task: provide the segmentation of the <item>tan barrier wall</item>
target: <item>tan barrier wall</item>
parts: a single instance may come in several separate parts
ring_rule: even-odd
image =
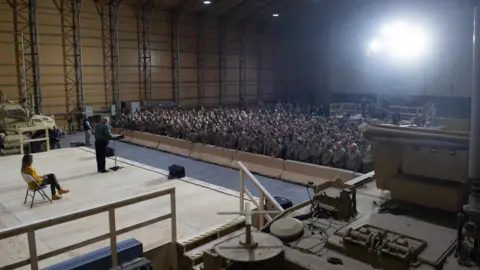
[[[187,141],[179,139],[176,139],[164,136],[160,136],[160,142],[158,145],[157,149],[163,151],[187,157],[189,157],[192,149],[192,142]]]
[[[135,134],[132,140],[131,141],[136,144],[142,145],[150,148],[157,149],[158,146],[160,142],[162,136],[149,133],[135,132]]]
[[[134,131],[126,130],[123,130],[123,133],[125,137],[125,140],[130,141],[132,141],[133,137],[134,139],[134,134],[138,132]]]
[[[283,172],[284,168],[284,160],[265,156],[263,155],[254,154],[240,151],[235,151],[230,167],[238,169],[238,165],[237,161],[243,162],[250,171],[267,176],[275,178],[280,178]]]
[[[338,177],[344,182],[348,181],[354,178],[360,174],[349,171],[328,167],[312,164],[299,162],[295,161],[287,160],[285,162],[284,170],[280,179],[292,182],[296,182],[304,184],[308,184],[308,182],[312,182],[316,185],[326,185],[333,180]]]
[[[243,162],[252,172],[274,178],[305,185],[309,182],[316,184],[323,184],[327,185],[336,178],[340,178],[344,182],[348,181],[356,177],[362,175],[350,171],[312,164],[274,158],[261,155],[201,144],[154,134],[123,130],[125,136],[125,140],[140,145],[155,148],[159,150],[219,165],[238,169],[237,161]]]
[[[192,149],[190,154],[190,158],[191,158],[207,162],[216,164],[227,167],[230,167],[233,159],[234,154],[234,150],[198,143],[192,143]]]

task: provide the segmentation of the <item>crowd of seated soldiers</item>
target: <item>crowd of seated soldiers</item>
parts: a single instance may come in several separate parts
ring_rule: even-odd
[[[352,120],[348,118],[326,117],[319,111],[302,112],[299,107],[291,104],[262,104],[247,110],[220,108],[210,110],[200,109],[163,108],[153,108],[121,115],[114,120],[113,125],[117,127],[162,135],[194,142],[207,144],[279,158],[305,162],[355,171],[369,171],[371,164],[370,146],[362,137],[358,128],[363,120]]]

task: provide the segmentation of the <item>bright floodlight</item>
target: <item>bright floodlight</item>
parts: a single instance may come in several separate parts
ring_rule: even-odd
[[[382,46],[380,41],[375,39],[371,41],[369,45],[369,51],[374,52],[376,53],[380,51]]]
[[[368,53],[387,53],[391,57],[395,59],[412,59],[420,57],[427,53],[428,45],[428,41],[426,35],[421,27],[402,23],[399,23],[391,25],[387,25],[382,28],[380,32],[380,36],[372,40],[369,44]]]
[[[207,4],[211,4],[211,1],[204,1],[203,3],[209,5]]]
[[[273,17],[279,17],[279,14],[275,13],[274,15],[273,13]]]

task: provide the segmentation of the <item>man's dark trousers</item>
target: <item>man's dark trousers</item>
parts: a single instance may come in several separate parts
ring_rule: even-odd
[[[97,168],[98,172],[101,172],[106,171],[106,167],[105,169],[106,163],[106,154],[108,143],[108,141],[98,140],[95,141],[96,158],[97,164]]]

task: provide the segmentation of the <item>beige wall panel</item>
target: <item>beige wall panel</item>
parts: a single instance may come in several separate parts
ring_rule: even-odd
[[[159,41],[152,41],[151,46],[151,50],[166,51],[171,51],[171,45],[169,37],[163,36],[156,36],[158,40],[159,39],[163,39]]]
[[[3,64],[14,64],[16,63],[15,48],[13,45],[14,44],[10,44],[0,43],[0,63]]]
[[[180,86],[180,99],[196,99],[197,97],[198,91],[196,83],[182,83]]]
[[[274,80],[274,71],[272,70],[262,70],[262,72],[263,80],[272,81]]]
[[[234,24],[231,24],[231,23],[227,25],[227,32],[226,39],[229,41],[238,41],[240,36],[239,26]]]
[[[40,45],[39,48],[40,56],[39,54],[40,61],[40,65],[57,65],[62,66],[63,64],[63,50],[62,46],[46,45]]]
[[[83,48],[82,53],[82,57],[83,63],[85,66],[92,65],[103,65],[104,61],[102,60],[104,59],[103,55],[103,51],[101,47],[99,48],[95,48],[90,47],[86,48]]]
[[[171,62],[172,60],[170,51],[163,51],[153,50],[151,51],[152,63],[152,67],[169,67],[171,66]]]
[[[100,17],[96,13],[94,14],[86,13],[82,11],[81,17],[82,33],[86,33],[84,34],[90,33],[90,31],[95,31],[101,32],[101,26]],[[92,32],[92,35],[96,33]]]
[[[10,85],[16,85],[17,83],[17,76],[15,75],[4,75],[0,76],[0,88],[1,90],[3,86]]]
[[[13,20],[9,20],[9,19],[2,18],[1,22],[0,23],[0,31],[9,31],[9,32],[14,30],[13,24]],[[12,33],[1,33],[1,35],[7,35],[11,37],[14,34]],[[0,10],[0,14],[2,17],[4,16],[6,11]],[[2,40],[4,40],[3,37]]]
[[[156,83],[152,83],[152,99],[157,100],[172,100],[173,98],[173,94],[172,87],[171,83],[158,83],[154,82]]]
[[[119,34],[119,39],[120,43],[125,40],[130,41],[134,41],[138,39],[137,33],[135,32],[129,32],[121,31],[120,29]],[[132,23],[135,23],[135,21],[132,21]]]
[[[226,67],[229,68],[239,68],[239,56],[237,55],[227,55],[226,58]]]
[[[39,1],[38,6],[39,11],[43,11],[47,10],[48,11],[52,9],[56,10],[56,6],[54,1],[52,0],[46,0],[42,1]]]
[[[204,68],[214,68],[218,67],[219,63],[219,55],[217,54],[203,54],[204,64],[203,62]]]
[[[226,73],[226,79],[228,83],[237,82],[239,82],[239,71],[237,70],[228,69]]]
[[[194,99],[181,99],[180,101],[180,105],[184,108],[194,108],[198,106],[198,99],[196,98],[192,98]]]
[[[8,65],[0,65],[0,74],[4,76],[16,76],[17,72],[15,63],[12,63]]]
[[[44,88],[44,90],[42,87],[42,94],[43,94],[45,98],[54,97],[60,97],[58,96],[64,97],[65,95],[65,87],[63,83],[64,82],[60,83],[54,84],[56,83],[42,84],[42,85]],[[45,89],[45,84],[47,86]],[[48,77],[50,76],[45,76]]]
[[[180,78],[180,82],[189,83],[196,82],[197,80],[197,70],[192,68],[180,68],[179,70]]]
[[[121,65],[134,66],[138,66],[138,50],[134,49],[120,49],[119,52],[119,64]]]
[[[40,35],[48,36],[52,35],[56,35],[61,36],[62,32],[62,30],[60,26],[60,15],[55,16],[57,17],[55,21],[51,22],[47,22],[46,24],[42,24],[42,16],[39,16],[38,21],[38,31]],[[49,20],[52,17],[48,17]],[[57,23],[58,20],[58,25]]]
[[[227,96],[235,96],[239,95],[239,83],[237,82],[228,82],[226,85],[226,92]]]
[[[95,38],[85,38],[85,36],[82,40],[82,47],[83,51],[88,48],[95,48],[102,49],[102,42],[101,37]]]
[[[252,84],[253,83],[248,83],[246,89],[248,95],[256,95],[257,93],[257,87],[256,83]]]
[[[204,91],[205,97],[211,97],[215,98],[217,97],[218,89],[215,85],[205,85],[205,93]]]
[[[62,89],[64,86],[64,78],[63,73],[52,74],[44,73],[43,70],[41,74],[42,82],[41,80],[42,85],[53,85],[51,84],[58,85],[62,85]]]
[[[44,45],[63,46],[62,40],[62,36],[61,35],[57,35],[45,34],[40,33],[39,36],[39,43],[40,45]]]
[[[135,40],[128,40],[120,39],[120,42],[119,47],[122,51],[122,49],[127,49],[134,50],[136,55],[137,54],[138,48],[138,42],[135,38]]]
[[[159,83],[162,82],[171,83],[172,81],[172,71],[170,67],[152,67],[152,81],[155,82]]]
[[[196,67],[196,63],[197,57],[196,53],[188,52],[181,52],[179,56],[179,66],[180,68],[185,67],[189,67],[194,68]]]
[[[192,37],[180,37],[180,52],[195,52],[196,50],[196,40],[195,36],[190,36]]]
[[[225,47],[226,53],[229,54],[238,54],[240,50],[240,45],[238,41],[227,41]]]
[[[184,24],[191,25],[195,25],[196,22],[196,18],[195,14],[188,13],[184,13],[182,16],[182,21],[180,21]]]
[[[170,35],[170,30],[169,23],[161,21],[157,21],[155,20],[150,23],[152,23],[151,28],[151,34],[152,36],[165,35]]]
[[[83,13],[90,13],[97,14],[97,13],[94,2],[92,1],[83,1],[82,12]]]
[[[263,92],[268,93],[273,93],[274,91],[274,83],[272,82],[266,82],[263,84],[264,86]]]
[[[255,82],[256,84],[257,78],[257,73],[256,71],[258,70],[247,70],[246,77],[247,75],[247,82]]]
[[[218,47],[218,40],[216,39],[214,40],[202,40],[201,43],[201,52],[207,54],[214,54],[218,55],[219,48]]]
[[[8,96],[10,99],[17,100],[19,99],[19,94],[17,86],[0,86],[0,88],[6,96]]]
[[[84,85],[91,84],[101,84],[103,88],[104,81],[103,70],[102,73],[97,75],[85,75],[84,73],[83,82],[84,80]]]
[[[94,65],[96,66],[90,65],[85,65],[84,63],[83,68],[83,76],[98,76],[103,77],[103,71],[104,73],[103,66],[104,65]]]
[[[5,1],[0,1],[0,14],[2,14],[2,21],[13,21],[13,15],[12,10],[8,3]]]
[[[250,69],[256,69],[257,67],[257,60],[256,56],[251,55],[247,55],[247,68]]]
[[[204,81],[209,82],[217,82],[218,80],[219,74],[218,69],[204,69],[203,74]]]
[[[228,96],[224,98],[226,99],[225,100],[226,104],[228,104],[234,106],[238,105],[239,101],[239,96]]]
[[[169,30],[165,28],[166,26],[162,24],[152,24],[151,35],[151,42],[154,43],[158,42],[162,43],[166,43],[170,44],[170,41],[171,37],[169,32],[167,30]],[[157,27],[161,29],[160,30],[156,29]],[[165,32],[162,31],[164,31],[165,29]]]
[[[182,18],[182,21],[180,27],[180,36],[183,37],[195,37],[196,35],[196,28],[195,24],[196,22],[189,24],[185,23],[184,18]]]
[[[133,83],[137,84],[137,89],[138,87],[138,68],[136,67],[120,67],[119,71],[120,77],[120,81],[122,84],[125,83]]]

